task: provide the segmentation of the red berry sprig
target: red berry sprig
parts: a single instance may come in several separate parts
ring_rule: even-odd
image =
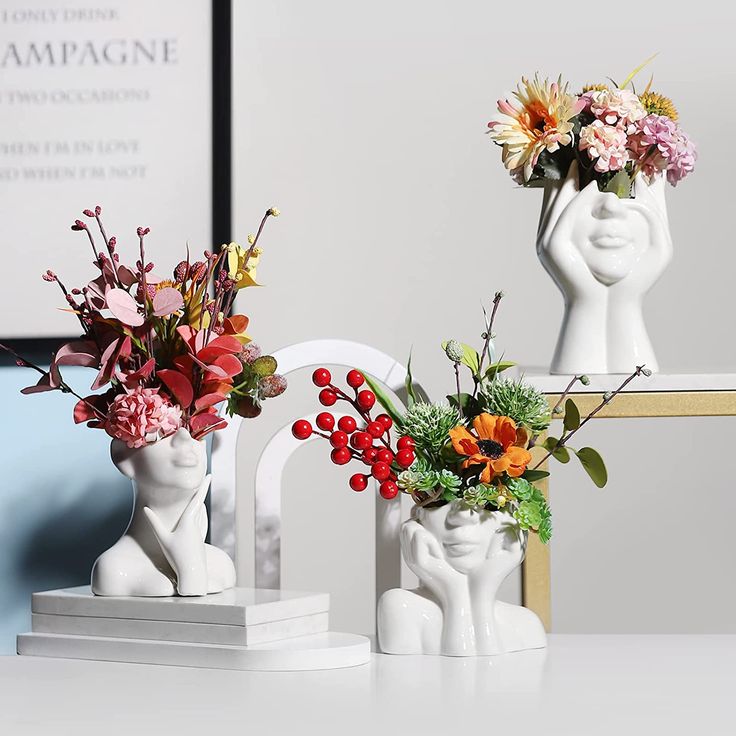
[[[394,423],[388,414],[382,413],[374,418],[371,413],[376,403],[375,392],[363,387],[365,383],[364,375],[354,368],[346,374],[346,383],[353,391],[353,397],[332,383],[331,372],[325,368],[318,368],[312,375],[313,384],[321,389],[318,398],[321,405],[332,408],[338,401],[347,402],[359,415],[360,421],[348,414],[336,419],[331,412],[321,412],[316,418],[316,430],[308,421],[301,419],[293,423],[292,432],[297,439],[304,440],[316,435],[328,440],[331,447],[330,458],[335,465],[344,465],[354,460],[369,467],[368,473],[354,473],[349,480],[349,487],[356,492],[365,491],[372,476],[378,483],[380,495],[387,500],[395,498],[399,491],[397,482],[398,473],[412,465],[415,459],[415,443],[411,437],[399,437],[395,450],[391,444],[391,433]]]

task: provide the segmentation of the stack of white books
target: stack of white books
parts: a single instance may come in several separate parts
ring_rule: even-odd
[[[364,636],[328,631],[329,594],[275,590],[236,588],[201,597],[104,597],[92,595],[89,586],[34,593],[32,600],[32,632],[19,635],[17,642],[18,653],[24,655],[245,670],[309,670],[356,666],[368,662],[370,657],[370,641]]]

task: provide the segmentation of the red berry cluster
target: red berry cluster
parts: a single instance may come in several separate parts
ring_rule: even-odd
[[[392,449],[390,432],[393,426],[392,418],[384,413],[373,418],[370,413],[376,402],[376,396],[372,391],[363,387],[365,380],[361,372],[354,369],[347,372],[346,381],[354,393],[353,398],[333,384],[331,373],[325,368],[319,368],[312,374],[312,382],[321,389],[318,399],[323,406],[330,407],[341,401],[347,401],[360,415],[362,425],[359,429],[357,420],[348,414],[337,419],[331,412],[321,412],[316,418],[317,430],[305,419],[297,420],[292,427],[292,433],[298,440],[305,440],[315,434],[327,439],[332,447],[331,460],[335,465],[344,465],[355,459],[370,467],[370,474],[356,473],[350,477],[349,487],[359,492],[367,488],[370,475],[380,483],[379,491],[382,497],[389,500],[397,496],[399,490],[396,482],[398,473],[412,465],[415,459],[414,440],[410,437],[400,437],[395,450]]]

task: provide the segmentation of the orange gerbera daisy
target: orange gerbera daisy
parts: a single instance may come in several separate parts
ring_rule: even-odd
[[[456,427],[449,432],[455,452],[468,457],[462,463],[463,469],[476,465],[484,466],[480,476],[480,482],[489,483],[496,476],[506,471],[512,477],[522,476],[532,458],[531,453],[519,445],[527,443],[527,432],[518,429],[512,418],[482,413],[473,420],[475,435],[462,425]]]

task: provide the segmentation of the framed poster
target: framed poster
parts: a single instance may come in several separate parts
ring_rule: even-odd
[[[123,260],[132,260],[137,246],[136,227],[151,227],[147,250],[159,273],[168,272],[180,259],[187,242],[194,252],[212,247],[213,102],[213,61],[213,4],[208,0],[115,0],[102,4],[86,4],[70,0],[49,0],[33,5],[21,0],[0,0],[0,244],[3,260],[0,282],[6,308],[0,314],[0,338],[51,338],[76,334],[73,317],[57,308],[65,305],[56,285],[42,282],[40,275],[48,267],[60,275],[68,287],[82,286],[90,280],[92,254],[84,233],[72,232],[70,226],[83,210],[100,204],[108,234],[116,236]]]

